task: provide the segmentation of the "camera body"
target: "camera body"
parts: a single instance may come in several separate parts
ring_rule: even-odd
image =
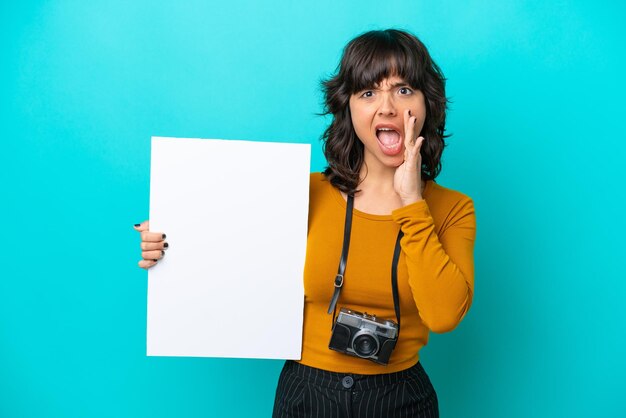
[[[394,321],[376,318],[376,315],[370,315],[345,308],[341,308],[333,327],[329,348],[346,354],[370,360],[379,364],[387,365],[398,338],[398,326]]]

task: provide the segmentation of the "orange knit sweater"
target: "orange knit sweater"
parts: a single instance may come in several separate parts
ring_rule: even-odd
[[[330,371],[349,373],[368,374],[390,373],[412,367],[419,359],[419,350],[427,343],[429,331],[444,332],[452,330],[462,319],[470,307],[473,294],[473,251],[475,236],[475,214],[472,200],[463,194],[443,187],[431,181],[427,182],[422,201],[397,209],[389,215],[373,215],[354,210],[350,247],[342,293],[337,306],[377,315],[381,318],[396,320],[391,287],[391,266],[394,246],[399,228],[403,230],[402,251],[398,267],[398,280],[401,310],[401,326],[399,340],[387,366],[333,351],[328,348],[331,334],[332,318],[327,312],[341,253],[346,202],[338,190],[330,185],[322,173],[312,173],[311,178],[309,223],[306,260],[304,273],[305,301],[302,364]]]

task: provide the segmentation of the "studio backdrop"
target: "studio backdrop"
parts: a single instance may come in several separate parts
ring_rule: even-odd
[[[150,136],[242,139],[312,144],[312,170],[325,168],[319,137],[330,120],[322,115],[320,80],[334,73],[344,44],[363,31],[393,27],[409,30],[422,39],[445,74],[450,101],[447,144],[438,183],[473,197],[477,215],[475,299],[468,316],[452,334],[434,335],[420,357],[439,394],[441,413],[444,418],[625,417],[626,329],[623,304],[626,296],[624,197],[626,130],[623,120],[626,91],[625,6],[619,1],[326,1],[100,1],[44,0],[0,3],[0,347],[0,416],[10,418],[53,417],[270,417],[281,360],[146,357],[146,271],[139,269],[139,236],[131,226],[148,218]],[[258,176],[281,176],[281,167],[268,165]]]

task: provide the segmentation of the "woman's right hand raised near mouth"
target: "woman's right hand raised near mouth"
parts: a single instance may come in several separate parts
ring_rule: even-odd
[[[139,267],[147,269],[157,264],[158,260],[162,258],[165,254],[165,251],[169,245],[165,240],[166,234],[159,232],[149,232],[149,219],[139,224],[135,224],[134,227],[140,233],[141,241],[140,245],[142,252],[142,260],[138,262]]]

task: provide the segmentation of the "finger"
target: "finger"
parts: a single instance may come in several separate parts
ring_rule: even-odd
[[[405,160],[409,167],[413,167],[417,165],[420,157],[420,150],[423,138],[419,136],[415,141],[414,145],[409,148],[405,149]]]
[[[154,232],[142,231],[141,234],[141,240],[143,241],[156,242],[164,240],[166,238],[166,234],[164,234],[160,232]]]
[[[421,147],[424,141],[424,137],[419,136],[415,141],[415,146],[411,149],[410,154],[411,164],[414,160],[416,164],[420,156],[420,153]]]
[[[149,231],[149,220],[145,220],[147,221],[143,221],[142,223],[136,224],[132,227],[136,228],[134,229],[140,232],[145,231]]]
[[[138,262],[138,266],[141,268],[147,269],[157,264],[157,261],[153,260],[142,260]]]
[[[162,258],[165,253],[163,250],[154,250],[152,251],[142,251],[142,258],[145,260],[157,260],[161,258]]]
[[[419,153],[423,144],[425,140],[425,138],[421,136],[420,135],[417,139],[416,137],[415,144],[416,154],[420,154]]]
[[[143,251],[160,250],[164,250],[168,248],[169,246],[168,242],[163,241],[155,242],[141,241],[140,246]]]
[[[414,140],[416,117],[411,115],[411,112],[408,108],[404,113],[405,139],[404,137],[405,148],[411,148],[414,144]]]

